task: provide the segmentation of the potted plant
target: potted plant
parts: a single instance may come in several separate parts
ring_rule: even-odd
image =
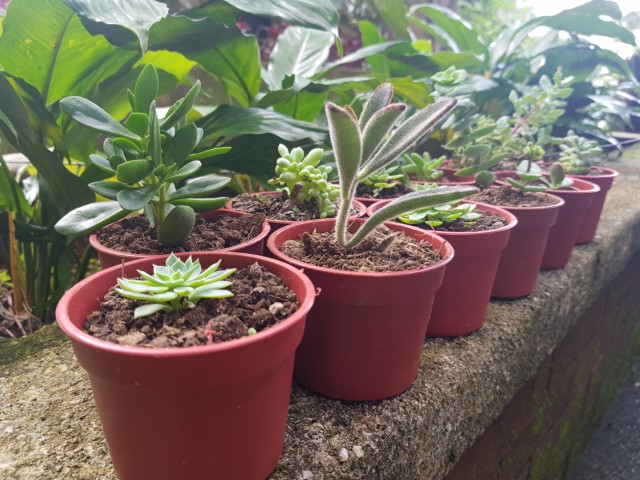
[[[478,330],[483,324],[502,251],[507,246],[511,230],[517,225],[516,216],[501,208],[466,200],[460,203],[439,205],[420,209],[400,215],[398,221],[434,231],[453,246],[455,253],[453,260],[447,265],[442,285],[436,294],[427,329],[426,336],[458,336]],[[383,201],[369,207],[368,212],[370,216],[389,202]]]
[[[530,294],[534,289],[551,228],[555,224],[561,207],[565,203],[562,198],[536,189],[518,189],[508,184],[494,185],[495,176],[490,172],[480,172],[476,177],[477,184],[482,188],[481,192],[471,196],[470,200],[496,205],[516,216],[518,223],[511,231],[509,241],[501,255],[491,293],[491,297],[508,298],[519,298]]]
[[[454,253],[448,244],[432,233],[404,225],[388,224],[388,230],[375,228],[405,211],[462,198],[475,191],[474,187],[454,186],[414,192],[391,202],[367,220],[357,219],[348,223],[348,206],[354,197],[358,181],[378,170],[406,151],[415,141],[453,109],[455,100],[445,100],[431,105],[413,115],[387,136],[407,106],[391,103],[393,90],[390,84],[383,84],[375,90],[358,117],[349,107],[343,108],[331,103],[326,105],[331,141],[340,179],[340,201],[336,218],[311,221],[285,227],[275,232],[266,243],[276,257],[304,270],[319,290],[315,308],[310,312],[307,332],[296,355],[295,378],[307,388],[326,396],[348,400],[375,400],[398,394],[410,386],[416,375],[434,293],[441,284],[445,266]]]
[[[559,161],[569,176],[594,183],[600,187],[600,191],[596,193],[591,204],[588,209],[583,220],[576,239],[576,244],[590,243],[594,238],[608,190],[611,188],[614,179],[619,173],[613,169],[605,168],[598,164],[597,159],[602,154],[602,150],[595,141],[576,135],[573,131],[569,131],[567,135],[559,143],[560,152]]]
[[[107,157],[95,154],[89,156],[90,163],[115,180],[97,181],[89,185],[92,190],[108,200],[89,204],[71,211],[56,224],[56,230],[63,235],[74,236],[88,234],[114,222],[121,221],[91,237],[91,243],[98,251],[103,268],[145,255],[167,253],[174,251],[218,249],[210,240],[219,238],[224,229],[252,232],[251,243],[241,247],[261,254],[262,240],[269,231],[262,218],[234,218],[224,221],[219,212],[210,212],[226,204],[228,197],[212,198],[207,197],[225,186],[231,180],[214,174],[193,178],[203,166],[201,160],[227,152],[230,148],[224,147],[194,152],[204,132],[186,118],[200,93],[200,82],[196,83],[185,96],[170,107],[166,116],[161,120],[157,117],[156,98],[158,91],[158,76],[154,66],[149,64],[142,71],[138,78],[133,92],[129,90],[129,100],[133,111],[122,125],[97,105],[81,97],[68,97],[61,100],[60,104],[63,111],[79,123],[108,136],[102,145]],[[120,220],[131,213],[144,209],[144,216]],[[197,217],[195,212],[208,212],[203,216]],[[229,245],[217,243],[223,248]],[[185,186],[177,185],[187,181]]]
[[[336,202],[339,196],[339,187],[328,180],[332,167],[320,164],[325,151],[319,148],[314,149],[305,155],[304,151],[299,147],[289,150],[285,145],[279,144],[278,151],[280,155],[276,163],[275,176],[268,184],[280,187],[280,191],[243,194],[228,201],[226,205],[228,210],[265,214],[272,231],[295,222],[335,216],[337,211]],[[357,201],[353,201],[353,218],[364,215],[366,207]]]
[[[76,357],[88,374],[116,473],[121,480],[220,478],[266,478],[277,463],[283,445],[295,349],[302,338],[306,315],[314,302],[315,290],[310,281],[298,270],[277,260],[233,252],[197,252],[192,259],[187,253],[161,257],[149,257],[104,270],[89,277],[65,293],[56,310],[58,324],[71,340]]]

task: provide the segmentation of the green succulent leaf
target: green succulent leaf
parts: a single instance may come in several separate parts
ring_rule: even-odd
[[[123,155],[119,154],[113,154],[113,155],[109,157],[109,164],[114,174],[116,173],[116,169],[122,164],[126,163],[127,161]]]
[[[149,123],[149,118],[148,113],[144,113],[132,112],[129,116],[125,122],[125,126],[132,132],[141,137],[144,137],[148,133]]]
[[[375,89],[364,106],[359,121],[360,128],[364,130],[365,127],[374,114],[383,108],[389,105],[393,97],[394,92],[393,87],[390,83],[383,83]]]
[[[124,209],[132,211],[143,209],[148,204],[149,204],[160,187],[160,184],[150,184],[137,188],[132,188],[122,189],[117,195],[117,200],[121,207]]]
[[[157,72],[153,64],[147,64],[143,69],[136,82],[134,91],[135,111],[138,113],[148,114],[151,104],[157,98],[159,87],[159,81]]]
[[[453,150],[454,149],[466,146],[473,143],[491,133],[497,128],[497,124],[493,124],[486,127],[480,128],[466,135],[460,136],[452,140],[445,145],[444,144],[444,148]]]
[[[161,165],[163,160],[162,155],[162,140],[160,132],[160,127],[157,115],[155,99],[151,103],[149,111],[149,118],[150,124],[149,128],[150,138],[149,150],[152,160],[156,167]]]
[[[168,196],[168,200],[172,203],[176,200],[191,198],[197,198],[212,194],[221,189],[229,183],[231,179],[226,177],[222,177],[214,174],[210,174],[199,178],[172,193]]]
[[[168,183],[175,183],[190,177],[194,174],[201,169],[202,165],[200,161],[192,161],[187,163],[177,170],[173,175],[164,177],[164,181]]]
[[[164,158],[163,160],[165,164],[170,165],[174,163],[180,166],[185,162],[198,143],[198,130],[195,124],[190,123],[177,131],[165,149]]]
[[[120,182],[128,184],[133,184],[142,180],[151,173],[153,172],[154,166],[152,162],[146,159],[138,159],[124,162],[119,165],[116,170],[116,177]]]
[[[133,156],[139,156],[143,153],[139,146],[130,140],[125,138],[116,138],[112,139],[112,146],[119,148],[124,152]]]
[[[118,182],[106,181],[90,182],[89,186],[93,191],[102,196],[111,200],[117,200],[117,196],[120,191],[127,189],[131,189],[131,186]]]
[[[190,154],[187,158],[187,160],[198,160],[205,159],[216,156],[221,155],[230,151],[232,147],[219,147],[215,148],[209,149],[203,151]]]
[[[201,212],[214,210],[223,207],[228,201],[230,197],[217,197],[215,198],[186,198],[172,201],[171,203],[174,205],[186,205],[191,207],[196,212]]]
[[[173,126],[190,111],[198,97],[201,89],[200,81],[198,80],[189,91],[179,105],[175,108],[162,120],[161,125],[162,129],[167,130]]]
[[[110,164],[109,160],[99,155],[95,154],[90,154],[89,159],[90,163],[97,167],[99,169],[103,171],[112,175],[115,174],[115,170]]]
[[[373,115],[364,128],[362,135],[362,157],[361,162],[366,162],[375,152],[378,147],[385,139],[388,133],[393,127],[398,119],[406,110],[406,105],[397,103],[388,105],[379,110]]]
[[[71,117],[79,123],[87,127],[97,131],[138,141],[140,137],[127,129],[114,119],[104,110],[92,102],[84,98],[76,96],[71,96],[62,99],[60,102],[61,110]]]
[[[108,201],[89,204],[71,211],[55,224],[55,228],[57,232],[63,235],[72,236],[85,235],[91,233],[100,228],[116,221],[124,217],[130,212],[121,208],[118,202]]]
[[[137,307],[134,311],[134,319],[139,319],[151,315],[160,311],[166,311],[170,310],[166,305],[158,304],[147,304]]]

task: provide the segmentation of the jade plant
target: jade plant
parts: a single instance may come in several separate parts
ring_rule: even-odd
[[[318,148],[311,150],[306,156],[302,149],[297,147],[289,151],[285,145],[279,144],[278,151],[281,157],[277,160],[275,171],[276,177],[270,180],[269,184],[283,187],[287,194],[292,206],[299,205],[309,201],[315,201],[321,218],[332,217],[336,214],[336,202],[339,196],[339,186],[329,183],[328,176],[333,168],[326,165],[319,165],[324,153],[322,149]]]
[[[598,158],[603,152],[597,142],[575,134],[571,129],[565,137],[560,141],[559,146],[560,149],[559,162],[567,173],[574,174],[588,174],[591,167],[597,162]]]
[[[97,154],[90,155],[89,160],[95,167],[116,179],[90,183],[89,188],[109,200],[85,205],[70,212],[55,225],[59,233],[72,236],[88,234],[131,213],[142,209],[151,226],[156,228],[158,241],[165,246],[179,245],[192,231],[196,218],[195,212],[215,209],[224,205],[228,198],[205,198],[225,186],[231,180],[212,174],[200,177],[183,186],[177,184],[194,176],[203,167],[200,160],[224,153],[230,149],[226,147],[194,152],[204,132],[186,118],[201,90],[199,80],[184,97],[172,105],[162,120],[158,118],[156,106],[159,84],[157,70],[150,63],[141,72],[132,91],[128,91],[130,105],[133,111],[122,125],[97,105],[82,97],[65,97],[60,103],[63,112],[84,126],[107,135],[103,148],[106,158]]]
[[[350,106],[342,107],[330,102],[325,107],[331,140],[340,180],[340,201],[335,224],[335,235],[338,245],[348,249],[353,248],[363,240],[380,224],[405,212],[461,199],[477,191],[474,187],[460,186],[449,186],[412,192],[391,202],[379,210],[366,220],[352,237],[348,238],[347,223],[349,208],[354,197],[358,182],[384,167],[404,153],[422,136],[450,114],[456,104],[455,99],[443,99],[420,110],[394,129],[396,123],[408,106],[401,103],[391,103],[393,96],[393,87],[386,83],[379,86],[372,94],[364,106],[359,117]]]
[[[161,311],[184,310],[194,308],[199,301],[205,298],[219,299],[233,296],[232,292],[226,289],[233,284],[225,279],[236,272],[236,268],[219,270],[220,260],[203,271],[198,260],[193,261],[190,256],[184,263],[172,253],[167,259],[165,265],[153,265],[153,274],[137,270],[142,279],[133,279],[117,278],[118,286],[114,289],[122,297],[146,303],[135,308],[134,315],[135,320]]]

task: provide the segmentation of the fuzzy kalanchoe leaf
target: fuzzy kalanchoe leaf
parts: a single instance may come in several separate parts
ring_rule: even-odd
[[[145,302],[145,304],[136,308],[134,314],[135,319],[150,315],[156,312],[187,309],[194,308],[199,301],[205,298],[219,299],[234,296],[227,288],[233,284],[224,280],[237,271],[235,268],[222,270],[218,270],[221,262],[217,262],[203,271],[198,260],[193,261],[191,256],[184,262],[172,254],[167,258],[165,266],[153,265],[153,275],[137,270],[142,279],[137,280],[118,278],[116,292],[125,298]]]
[[[185,97],[172,106],[164,120],[160,121],[156,111],[156,97],[158,93],[158,75],[154,65],[148,64],[143,69],[135,85],[134,92],[128,91],[130,104],[134,110],[122,125],[98,106],[83,98],[71,97],[60,100],[62,110],[79,123],[110,136],[102,145],[107,158],[93,154],[88,159],[99,169],[116,177],[116,182],[95,182],[88,185],[97,193],[115,201],[106,209],[99,202],[82,207],[69,213],[56,224],[56,230],[65,235],[80,235],[93,232],[99,228],[132,212],[143,209],[151,226],[159,228],[158,240],[165,246],[174,246],[188,236],[193,227],[196,211],[209,210],[222,206],[229,198],[203,198],[225,186],[231,180],[212,174],[202,177],[179,189],[174,184],[195,176],[202,167],[201,159],[225,153],[229,148],[212,149],[201,152],[194,152],[203,135],[202,129],[187,120],[186,115],[194,104],[200,90],[199,82],[194,85]],[[178,207],[178,212],[170,215]]]
[[[404,110],[403,104],[390,104],[394,91],[390,84],[384,84],[376,89],[365,106],[359,120],[352,109],[342,108],[332,103],[328,103],[325,108],[328,121],[330,136],[340,180],[340,205],[336,218],[335,234],[337,243],[345,248],[352,248],[364,239],[381,223],[407,211],[427,206],[454,201],[465,197],[477,191],[474,187],[444,187],[430,191],[415,192],[393,202],[378,212],[363,224],[358,232],[348,241],[347,222],[350,207],[354,198],[357,182],[366,178],[377,170],[381,169],[410,148],[412,144],[450,114],[456,104],[455,99],[446,99],[430,105],[414,114],[381,142],[372,136],[368,136],[366,147],[363,138],[363,131],[370,129],[385,133],[390,131],[399,111]]]
[[[270,185],[284,186],[290,198],[295,194],[294,202],[298,205],[311,200],[315,201],[321,218],[332,217],[336,215],[336,207],[335,203],[339,197],[339,186],[329,183],[328,175],[333,169],[328,165],[319,165],[324,153],[322,149],[317,148],[312,150],[305,156],[301,148],[294,148],[290,153],[285,145],[280,144],[278,150],[281,156],[277,161],[275,172],[277,176],[269,181]]]

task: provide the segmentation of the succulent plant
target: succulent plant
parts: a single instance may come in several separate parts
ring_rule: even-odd
[[[559,162],[567,173],[576,174],[588,174],[592,165],[597,162],[599,156],[603,152],[597,142],[575,134],[571,129],[564,138],[560,140],[559,146],[560,150]]]
[[[190,233],[195,223],[195,212],[215,209],[224,205],[228,198],[204,198],[225,186],[231,180],[212,174],[200,177],[181,187],[176,187],[177,183],[192,177],[203,167],[200,160],[227,152],[227,147],[194,152],[203,135],[203,130],[185,119],[200,93],[200,82],[196,83],[185,96],[170,107],[166,116],[160,121],[155,108],[159,82],[156,68],[150,64],[141,71],[133,91],[128,91],[130,103],[133,111],[122,125],[101,108],[83,97],[65,97],[60,103],[62,110],[79,123],[108,136],[103,145],[105,157],[95,154],[89,156],[90,163],[110,176],[115,176],[116,181],[99,181],[88,184],[90,188],[110,201],[92,203],[71,211],[55,225],[59,233],[72,236],[90,233],[135,211],[143,209],[150,224],[157,229],[159,243],[168,246],[174,246],[182,242]]]
[[[401,168],[405,176],[418,181],[433,182],[440,180],[444,176],[444,172],[437,169],[446,161],[446,156],[441,156],[433,160],[428,152],[425,152],[421,155],[417,153],[404,154],[401,158]]]
[[[373,197],[378,197],[381,191],[393,188],[398,184],[398,180],[406,176],[402,173],[397,173],[400,167],[396,166],[389,166],[373,173],[358,183],[363,187],[370,192]]]
[[[564,170],[559,163],[554,163],[551,167],[547,177],[539,166],[529,161],[523,161],[516,167],[516,173],[518,180],[511,178],[506,178],[505,181],[513,187],[525,192],[543,192],[549,190],[568,189],[573,183],[572,179],[566,178]]]
[[[428,225],[433,228],[459,220],[466,222],[474,222],[482,217],[483,214],[475,211],[477,204],[469,203],[465,204],[460,203],[456,204],[446,204],[423,208],[400,215],[398,218],[401,222],[411,225]]]
[[[203,271],[198,260],[193,261],[191,256],[184,262],[172,254],[167,258],[165,266],[153,265],[153,275],[137,270],[142,279],[130,279],[118,278],[116,292],[126,298],[147,303],[136,308],[134,312],[134,318],[138,319],[162,311],[180,310],[194,308],[199,301],[205,298],[224,298],[233,296],[232,292],[225,289],[233,284],[224,280],[237,271],[235,268],[222,270],[218,270],[221,262],[217,262]]]
[[[441,100],[418,111],[393,130],[397,121],[408,107],[403,103],[391,103],[394,88],[390,84],[386,83],[379,86],[370,97],[364,106],[359,117],[349,105],[343,108],[329,102],[325,107],[331,140],[340,179],[340,202],[336,220],[335,233],[337,243],[346,248],[352,248],[362,241],[382,222],[396,217],[404,212],[461,199],[477,191],[474,187],[450,186],[413,192],[391,202],[365,221],[358,231],[349,240],[347,230],[347,223],[349,208],[354,197],[358,182],[384,167],[396,158],[404,153],[422,136],[450,114],[456,104],[456,100],[450,99]]]
[[[298,205],[311,200],[315,200],[321,218],[332,217],[337,213],[335,203],[339,196],[339,186],[329,183],[328,176],[332,168],[326,165],[319,165],[324,153],[322,149],[318,148],[311,150],[306,156],[301,148],[297,147],[289,151],[285,145],[280,144],[278,150],[280,157],[276,163],[275,172],[277,176],[268,182],[272,185],[283,186],[292,202]]]

